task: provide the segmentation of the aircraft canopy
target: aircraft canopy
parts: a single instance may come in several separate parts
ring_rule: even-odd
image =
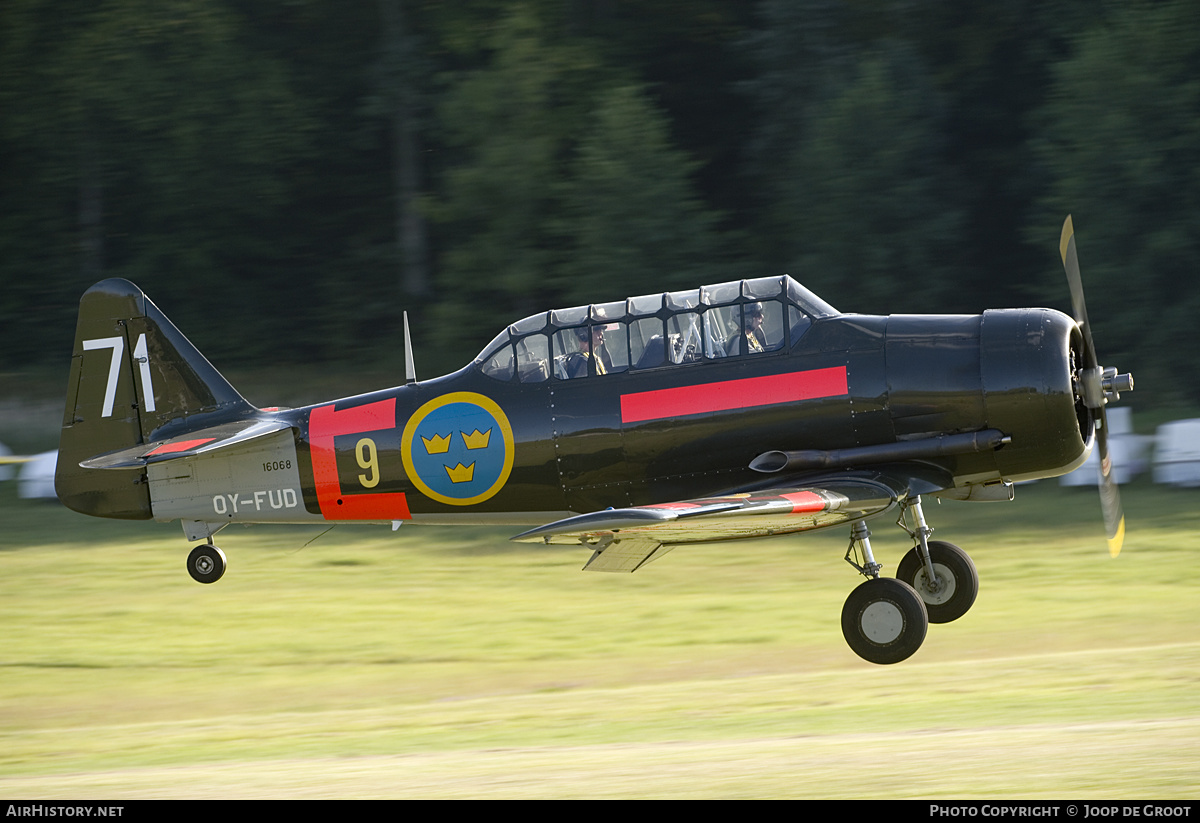
[[[724,283],[692,289],[632,297],[624,300],[540,312],[512,324],[495,337],[474,361],[486,375],[498,380],[528,382],[582,377],[758,354],[787,348],[798,340],[816,318],[838,315],[838,311],[786,274]]]

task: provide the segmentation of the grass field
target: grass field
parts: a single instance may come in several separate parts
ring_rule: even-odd
[[[510,530],[358,527],[227,529],[218,536],[231,570],[213,587],[193,583],[182,566],[188,547],[179,526],[84,519],[55,505],[19,502],[12,483],[0,484],[0,626],[0,795],[12,797],[465,797],[1200,798],[1200,493],[1135,484],[1123,490],[1130,531],[1120,559],[1107,558],[1096,495],[1047,483],[1020,488],[1014,504],[927,504],[938,537],[967,547],[979,567],[982,590],[972,611],[956,623],[931,628],[923,649],[903,664],[881,668],[858,660],[842,641],[838,615],[857,575],[842,561],[847,535],[837,533],[680,549],[633,575],[580,574],[587,552],[509,543]],[[876,553],[894,571],[908,539],[888,521],[873,521]]]

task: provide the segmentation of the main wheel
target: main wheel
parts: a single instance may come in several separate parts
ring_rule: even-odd
[[[190,575],[198,582],[206,584],[214,583],[222,577],[225,572],[227,563],[224,553],[215,545],[203,544],[194,548],[189,555],[187,563],[187,568]]]
[[[959,546],[943,541],[929,541],[928,546],[937,581],[931,584],[927,570],[915,547],[906,554],[897,568],[897,578],[914,588],[924,601],[930,623],[948,623],[964,615],[972,606],[978,593],[979,585],[978,574],[971,559]]]
[[[853,590],[847,599],[842,612],[842,628],[845,639],[853,651],[867,661],[879,664],[892,664],[907,659],[920,647],[927,633],[928,619],[922,598],[909,586],[901,581],[888,578],[879,578],[866,581]]]

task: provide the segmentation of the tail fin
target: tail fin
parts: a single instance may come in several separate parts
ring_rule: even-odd
[[[84,469],[79,463],[106,453],[129,448],[200,427],[251,416],[258,411],[237,392],[137,286],[123,279],[108,279],[93,286],[81,298],[56,473],[56,492],[67,507],[91,515],[128,519],[149,519],[152,515],[144,469]]]

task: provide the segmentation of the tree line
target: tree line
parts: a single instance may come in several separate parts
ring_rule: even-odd
[[[1103,359],[1131,370],[1157,399],[1200,399],[1195,313],[1200,307],[1200,280],[1193,276],[1200,212],[1200,6],[1181,0],[1101,3],[1079,0],[970,4],[938,0],[656,0],[382,0],[367,5],[318,0],[6,0],[0,10],[0,357],[10,365],[63,362],[81,291],[106,276],[138,282],[215,361],[337,362],[399,356],[401,310],[409,309],[425,374],[464,363],[504,325],[533,311],[786,271],[842,310],[865,312],[969,312],[1010,305],[1070,306],[1056,250],[1062,219],[1073,212],[1091,316]]]

